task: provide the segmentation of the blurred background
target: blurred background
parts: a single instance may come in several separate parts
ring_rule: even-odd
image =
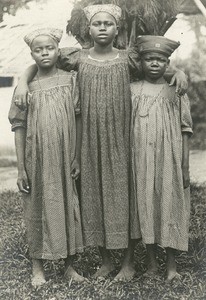
[[[138,34],[159,34],[175,40],[180,41],[181,45],[171,58],[171,64],[185,71],[188,76],[189,84],[188,94],[191,102],[191,108],[194,125],[194,134],[191,140],[191,175],[194,182],[206,182],[206,0],[173,0],[169,1],[151,0],[116,0],[112,1],[80,0],[0,0],[0,118],[0,189],[15,187],[16,175],[16,161],[14,143],[14,134],[11,133],[8,115],[12,94],[19,77],[26,67],[32,63],[28,46],[23,41],[23,36],[35,28],[52,26],[64,29],[64,35],[59,47],[86,47],[90,44],[85,26],[85,21],[82,15],[82,7],[95,3],[115,3],[120,5],[123,10],[123,19],[120,28],[120,34],[116,43],[117,47],[124,48],[131,44]]]

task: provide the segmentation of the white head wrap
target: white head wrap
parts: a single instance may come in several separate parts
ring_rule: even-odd
[[[100,12],[105,12],[113,16],[116,20],[118,22],[121,17],[122,11],[120,7],[116,5],[112,4],[101,4],[97,5],[90,5],[84,8],[84,12],[89,22],[91,21],[92,17],[96,14]]]
[[[55,28],[42,28],[35,30],[27,34],[24,38],[24,40],[28,45],[30,47],[32,43],[35,38],[41,35],[44,35],[49,36],[58,43],[59,43],[62,37],[63,31],[63,30]]]

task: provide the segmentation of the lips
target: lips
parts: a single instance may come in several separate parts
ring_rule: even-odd
[[[48,59],[43,59],[42,62],[50,62],[50,60]]]
[[[152,73],[158,73],[160,71],[156,69],[153,69],[149,71]]]

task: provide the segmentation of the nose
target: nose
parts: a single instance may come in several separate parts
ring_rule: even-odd
[[[106,27],[104,23],[101,23],[99,27],[99,30],[103,31],[106,30]]]
[[[45,48],[43,48],[42,53],[42,55],[48,55],[48,50]]]
[[[156,65],[157,67],[158,63],[158,62],[155,58],[152,62],[152,65]]]

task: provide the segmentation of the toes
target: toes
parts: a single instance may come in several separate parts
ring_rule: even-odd
[[[32,277],[31,282],[32,286],[34,287],[38,287],[46,283],[46,280],[42,277]]]
[[[134,270],[126,272],[120,271],[120,273],[114,278],[113,282],[126,282],[130,281],[134,278],[136,271]]]
[[[173,282],[174,281],[179,281],[181,279],[181,275],[180,274],[176,272],[177,273],[171,274],[171,275],[167,277],[166,282],[169,283]]]

